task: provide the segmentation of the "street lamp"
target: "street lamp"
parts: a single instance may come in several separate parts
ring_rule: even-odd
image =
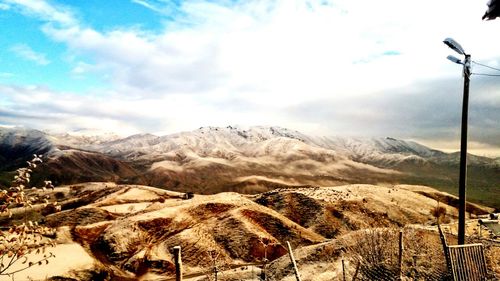
[[[455,63],[463,65],[464,86],[463,93],[462,115],[461,130],[460,168],[459,181],[459,214],[458,237],[458,244],[461,245],[465,243],[465,223],[466,201],[466,188],[467,166],[467,136],[469,89],[470,77],[471,73],[470,69],[471,59],[471,55],[466,53],[462,47],[454,40],[450,38],[446,38],[443,42],[449,47],[459,54],[464,56],[464,60],[463,62],[459,59],[453,56],[449,56],[446,58]]]

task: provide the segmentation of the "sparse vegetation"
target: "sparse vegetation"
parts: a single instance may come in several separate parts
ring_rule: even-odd
[[[0,217],[4,223],[6,217],[8,222],[0,227],[0,276],[8,276],[14,279],[14,274],[36,265],[48,264],[50,259],[55,256],[46,249],[55,245],[51,238],[55,232],[54,230],[38,223],[34,218],[34,211],[50,206],[57,211],[60,207],[55,203],[49,203],[49,196],[43,196],[36,187],[30,188],[31,172],[42,162],[41,155],[34,155],[33,159],[27,162],[28,167],[17,169],[17,175],[15,176],[11,187],[0,192]],[[54,187],[50,181],[45,181],[44,187],[39,188],[44,191],[48,189],[53,189]]]
[[[439,200],[437,206],[431,209],[430,212],[432,216],[436,218],[436,222],[437,224],[450,222],[448,221],[450,220],[446,218],[447,211],[445,207],[441,206],[439,206]]]
[[[350,245],[346,251],[353,264],[359,265],[358,280],[398,280],[399,276],[399,250],[398,246],[399,236],[399,229],[393,228],[386,228],[382,229],[370,229],[359,232],[351,238]],[[402,262],[401,275],[411,280],[446,280],[447,276],[444,254],[438,238],[435,233],[419,229],[405,228],[403,231],[403,241]]]

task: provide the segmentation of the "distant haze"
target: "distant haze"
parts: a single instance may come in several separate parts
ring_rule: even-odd
[[[462,89],[461,66],[445,60],[448,54],[459,56],[442,43],[443,38],[453,37],[471,54],[473,60],[500,69],[500,37],[491,35],[499,33],[500,21],[481,22],[488,1],[445,0],[441,1],[369,1],[327,0],[227,1],[223,0],[175,1],[149,0],[114,1],[45,1],[0,0],[0,36],[4,47],[0,49],[0,126],[21,126],[55,132],[114,132],[124,135],[147,132],[161,134],[189,131],[202,126],[253,125],[280,126],[315,135],[360,136],[387,136],[418,141],[440,150],[453,151],[459,150]],[[500,158],[500,77],[474,75],[471,79],[469,143],[470,153]],[[497,70],[474,64],[473,73],[500,74]]]

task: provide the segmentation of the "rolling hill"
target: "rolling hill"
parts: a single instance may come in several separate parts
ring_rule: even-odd
[[[58,198],[63,211],[47,215],[44,220],[46,225],[57,228],[57,246],[53,251],[57,254],[52,266],[36,267],[21,273],[15,279],[24,280],[22,276],[42,277],[58,275],[74,279],[52,279],[57,280],[169,280],[175,272],[172,253],[173,246],[181,246],[186,277],[209,271],[215,261],[220,267],[231,265],[260,264],[266,258],[271,262],[269,274],[283,277],[292,273],[284,271],[288,265],[286,258],[286,241],[308,254],[307,258],[315,262],[304,263],[303,267],[327,264],[335,268],[322,271],[324,275],[330,270],[334,271],[341,252],[330,249],[338,247],[346,237],[369,228],[406,227],[411,232],[410,224],[429,228],[436,221],[429,211],[437,205],[434,197],[441,201],[440,206],[447,209],[447,219],[456,220],[457,209],[449,204],[455,197],[428,187],[399,185],[389,187],[368,185],[348,185],[333,187],[280,189],[253,195],[247,195],[230,192],[208,195],[196,194],[188,200],[182,193],[145,186],[109,183],[87,183],[58,187],[48,195]],[[493,209],[471,204],[468,211],[472,214],[486,214]],[[303,271],[306,280],[333,280],[330,278],[314,279],[314,272]],[[79,260],[67,262],[68,256],[79,255]],[[244,272],[240,270],[239,274],[252,274],[249,270]],[[298,259],[306,259],[300,253]]]

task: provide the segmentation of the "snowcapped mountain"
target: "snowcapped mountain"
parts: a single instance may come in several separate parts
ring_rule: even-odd
[[[233,159],[237,157],[259,157],[270,156],[286,158],[291,154],[300,153],[313,157],[318,154],[379,166],[388,167],[395,166],[403,162],[424,162],[428,161],[453,163],[459,159],[456,153],[445,153],[422,145],[412,141],[401,140],[389,137],[383,138],[356,138],[316,136],[309,136],[294,130],[278,127],[255,126],[245,129],[234,126],[225,127],[202,127],[194,131],[177,133],[163,136],[158,136],[151,134],[138,134],[123,138],[113,134],[88,135],[80,133],[54,134],[50,135],[40,131],[21,128],[0,128],[0,145],[3,149],[2,156],[14,155],[20,151],[31,153],[53,153],[62,149],[72,149],[97,152],[123,160],[154,160],[158,158],[168,158],[177,155],[196,155],[200,157],[214,157],[228,159]],[[470,155],[469,163],[488,164],[495,163],[499,160]]]
[[[94,145],[98,145],[103,143],[121,139],[121,137],[113,133],[98,132],[90,131],[92,132],[84,131],[77,131],[75,132],[70,132],[63,134],[52,134],[51,140],[58,145],[63,145],[71,147],[82,147]]]
[[[26,149],[39,150],[51,150],[53,147],[53,143],[49,140],[50,136],[45,133],[40,131],[27,129],[23,128],[0,128],[0,145],[7,147],[25,147]]]
[[[34,153],[47,155],[49,168],[44,169],[48,174],[56,175],[56,181],[72,183],[83,180],[109,180],[145,184],[177,190],[210,193],[222,191],[235,191],[249,193],[264,191],[283,186],[321,186],[345,183],[407,183],[432,185],[449,192],[456,184],[459,156],[455,153],[450,154],[432,149],[412,141],[399,140],[394,138],[355,138],[310,136],[287,128],[258,126],[246,128],[228,126],[224,127],[202,127],[193,131],[161,136],[149,134],[139,134],[123,138],[110,134],[91,136],[83,134],[68,134],[50,135],[36,130],[0,128],[0,169],[5,171],[23,163]],[[498,160],[469,155],[469,183],[491,188],[500,185]]]
[[[36,186],[44,178],[48,178],[57,183],[72,183],[84,181],[116,181],[123,177],[134,177],[138,174],[127,164],[99,152],[85,150],[84,148],[90,144],[93,145],[104,141],[101,137],[91,137],[80,135],[72,135],[68,134],[60,135],[52,135],[36,130],[21,128],[0,128],[0,175],[16,169],[16,168],[25,166],[27,160],[30,160],[34,154],[43,155],[45,163],[39,168],[37,168],[38,173],[31,179]],[[0,186],[9,184],[9,181],[2,178]]]
[[[240,129],[229,126],[224,128],[216,127],[203,127],[197,130],[189,132],[184,132],[163,136],[156,136],[149,134],[131,136],[127,138],[105,143],[98,146],[92,146],[98,151],[116,156],[141,155],[148,157],[152,155],[155,157],[174,153],[196,154],[202,157],[216,156],[217,157],[233,157],[236,155],[250,157],[254,156],[275,154],[279,152],[286,153],[289,148],[296,147],[302,145],[308,137],[301,133],[275,127],[253,127],[247,130]]]
[[[24,165],[26,160],[30,159],[35,154],[45,154],[53,152],[56,148],[54,144],[50,139],[50,136],[40,131],[26,129],[24,128],[0,128],[0,168],[7,169],[14,169],[20,165]]]
[[[293,151],[301,146],[308,146],[300,149],[313,151],[323,149],[322,153],[331,154],[358,162],[391,168],[405,162],[416,162],[423,163],[427,161],[439,162],[440,161],[453,162],[455,157],[451,154],[432,149],[412,141],[401,140],[389,137],[383,138],[358,138],[309,136],[294,130],[278,127],[271,127],[257,126],[244,129],[233,126],[226,127],[202,127],[197,130],[162,136],[157,136],[149,134],[134,135],[129,137],[108,142],[93,143],[80,146],[125,159],[133,158],[138,159],[157,158],[175,153],[196,154],[202,157],[214,156],[218,157],[229,158],[239,155],[249,157],[260,155],[269,155],[280,150],[284,153]],[[469,161],[490,162],[490,159],[482,157],[472,157]]]
[[[359,162],[368,163],[378,166],[389,167],[395,166],[404,162],[425,162],[429,160],[435,160],[446,155],[446,154],[440,151],[432,149],[412,141],[399,140],[391,137],[381,138],[354,138],[332,137],[321,137],[313,140],[316,145],[337,151],[348,156],[352,159]]]

